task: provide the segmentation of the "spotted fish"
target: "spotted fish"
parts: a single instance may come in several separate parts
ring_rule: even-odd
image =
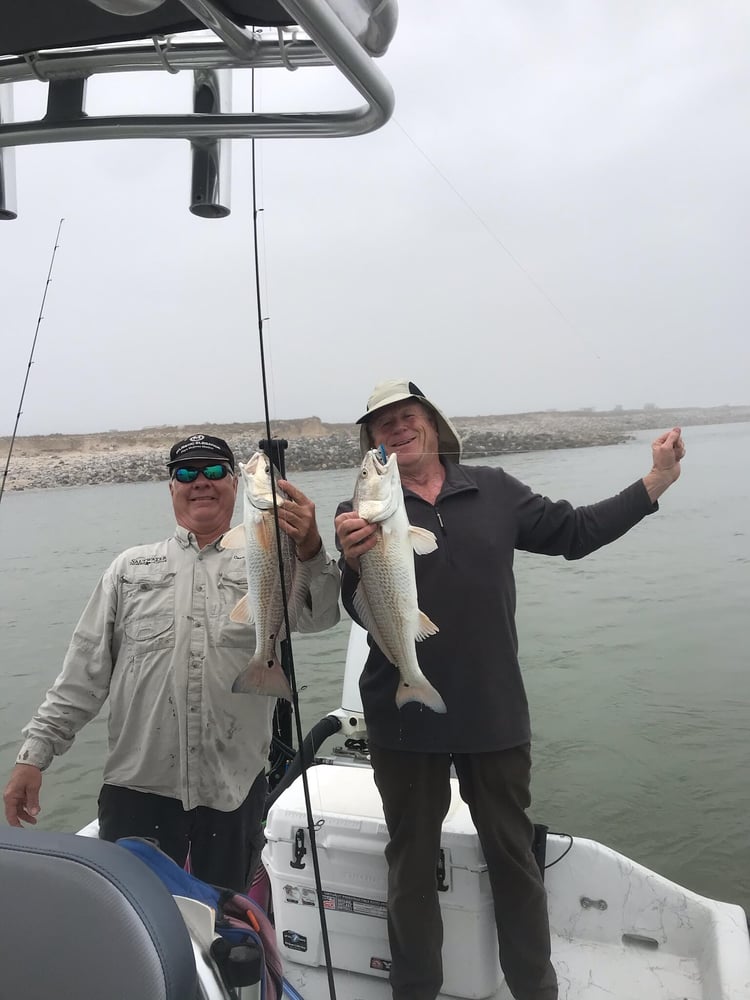
[[[425,555],[438,548],[433,532],[409,524],[405,508],[396,454],[392,453],[384,462],[381,450],[370,450],[364,457],[356,483],[353,507],[361,518],[380,525],[377,544],[360,558],[360,580],[354,596],[354,606],[361,621],[383,653],[399,670],[401,677],[396,696],[398,708],[409,702],[419,702],[439,713],[446,713],[446,707],[441,696],[420,670],[415,643],[437,633],[439,629],[418,607],[414,560],[414,554]]]
[[[270,460],[263,452],[256,452],[246,464],[239,463],[243,489],[244,507],[243,523],[230,530],[221,540],[223,548],[245,548],[248,591],[229,615],[232,621],[254,623],[256,635],[255,652],[247,667],[236,678],[232,688],[234,692],[259,694],[291,700],[291,689],[278,657],[278,642],[284,635],[284,614],[274,513]],[[304,605],[311,577],[310,563],[297,560],[294,542],[281,530],[282,559],[290,627],[294,629]],[[286,499],[282,491],[276,487],[277,506]]]

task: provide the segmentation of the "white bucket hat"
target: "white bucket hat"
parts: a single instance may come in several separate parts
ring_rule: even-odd
[[[367,426],[367,422],[374,413],[390,405],[413,397],[429,409],[434,416],[437,424],[439,439],[439,454],[454,462],[459,462],[461,455],[461,441],[455,428],[450,421],[422,392],[414,383],[405,379],[392,379],[380,383],[375,387],[367,402],[367,412],[356,421],[360,426],[360,445],[362,458],[371,447]]]

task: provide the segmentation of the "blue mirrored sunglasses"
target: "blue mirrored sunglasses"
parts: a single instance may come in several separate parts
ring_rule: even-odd
[[[194,482],[201,472],[208,480],[221,480],[230,474],[230,469],[225,464],[213,464],[202,468],[180,467],[173,470],[171,477],[181,483],[186,484]]]

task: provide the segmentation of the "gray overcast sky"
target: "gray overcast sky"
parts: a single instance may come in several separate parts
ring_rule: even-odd
[[[750,404],[748,233],[750,226],[750,9],[745,0],[653,0],[549,2],[481,0],[470,5],[471,22],[459,21],[455,6],[428,0],[402,0],[398,34],[380,65],[396,91],[396,112],[391,122],[373,135],[343,140],[268,140],[258,144],[264,299],[272,418],[357,419],[373,384],[385,376],[409,376],[453,416],[555,408]],[[12,430],[58,221],[65,219],[19,433],[81,432],[172,423],[258,420],[263,417],[251,243],[248,140],[233,143],[232,216],[219,222],[195,219],[187,210],[190,168],[188,144],[181,141],[108,142],[25,147],[16,151],[19,220],[0,224],[3,350],[0,434]],[[89,83],[89,112],[189,110],[190,73],[162,80],[151,74]],[[360,100],[335,71],[269,71],[258,82],[262,109],[352,106]],[[44,112],[45,87],[30,84],[16,89],[16,118]],[[237,73],[234,86],[235,110],[249,109],[249,73]]]

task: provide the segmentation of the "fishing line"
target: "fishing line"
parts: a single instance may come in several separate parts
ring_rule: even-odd
[[[593,353],[597,360],[601,360],[601,356],[582,334],[579,329],[566,315],[542,286],[504,243],[478,212],[406,130],[394,116],[393,122],[443,181],[449,187],[464,206],[474,217],[494,242],[498,245],[569,328],[572,333]]]
[[[260,358],[266,438],[270,446],[271,432],[264,340],[264,320],[261,300],[260,273],[256,168],[256,142],[254,136],[251,140],[251,177],[254,265]],[[292,701],[295,719],[298,753],[304,753],[304,738],[301,725],[301,718],[292,647],[288,602],[284,572],[281,531],[278,514],[275,466],[268,455],[271,474],[273,508],[278,564],[288,655],[289,679],[292,692]],[[326,969],[331,1000],[336,1000],[331,951],[323,900],[322,884],[315,832],[315,822],[312,811],[306,763],[303,758],[301,771],[307,820],[307,829],[313,866]],[[255,112],[255,72],[254,67],[251,71],[251,110]]]
[[[268,261],[268,254],[264,221],[264,209],[262,205],[258,210],[258,228],[255,233],[255,244],[259,247],[258,254],[261,261]],[[256,183],[261,190],[265,190],[264,168],[264,160],[258,147],[254,145],[254,141],[250,144],[253,151],[253,168],[256,173]],[[268,267],[267,262],[261,274],[262,288],[262,300],[266,305],[267,314],[263,320],[265,333],[270,322],[270,314],[272,310],[268,281]],[[251,92],[251,101],[253,110],[257,104],[262,103],[262,92],[263,76],[256,78],[253,72],[253,80]],[[269,355],[267,362],[270,375],[270,392],[275,402],[275,366],[273,352],[273,341],[269,345]]]
[[[64,219],[60,218],[58,227],[42,299],[24,379],[14,426],[10,441],[9,448],[0,488],[0,503],[4,494],[6,482],[20,419],[23,411],[23,403],[32,365],[41,322],[43,318],[43,312],[49,287],[56,254],[59,244],[59,237]]]

